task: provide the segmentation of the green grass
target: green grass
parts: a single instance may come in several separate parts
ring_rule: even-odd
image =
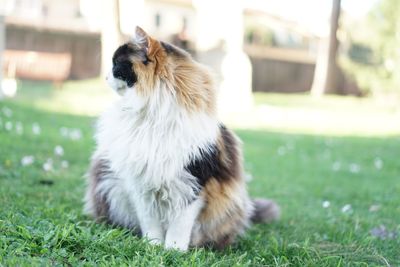
[[[277,94],[268,94],[256,93],[254,99],[255,107],[248,112],[240,112],[232,116],[228,116],[224,119],[231,124],[241,128],[243,127],[263,129],[289,133],[304,133],[322,135],[349,136],[378,136],[398,135],[400,131],[400,99],[396,98],[363,98],[349,97],[329,96],[322,98],[311,97],[306,94],[291,94],[287,95]]]
[[[328,131],[321,135],[312,135],[299,132],[289,133],[265,128],[236,130],[244,142],[246,169],[254,178],[248,183],[251,195],[259,197],[270,197],[278,201],[282,209],[282,219],[274,224],[255,226],[233,246],[223,251],[213,251],[206,249],[194,249],[187,253],[165,250],[160,247],[154,247],[123,229],[95,223],[89,218],[82,214],[82,199],[85,189],[83,176],[86,170],[94,143],[92,139],[94,118],[90,117],[64,114],[59,111],[69,111],[66,107],[39,108],[38,102],[51,101],[49,90],[41,88],[42,92],[27,98],[27,91],[15,101],[0,101],[0,265],[9,266],[78,265],[153,266],[393,266],[400,266],[400,164],[399,160],[400,136],[392,133],[371,136],[339,135],[331,136]],[[82,138],[75,141],[60,135],[60,127],[79,128],[82,132]],[[395,238],[380,238],[372,235],[370,230],[383,224],[389,232],[398,232]],[[36,161],[30,166],[21,166],[21,159],[27,155],[33,155]],[[271,95],[271,101],[283,108],[286,97]],[[49,158],[53,159],[53,171],[45,172],[41,166]],[[58,144],[64,148],[64,156],[56,157],[53,150]],[[32,123],[38,123],[41,128],[41,135],[32,134]],[[295,103],[288,103],[289,108],[308,100],[306,96],[299,96]],[[23,135],[16,134],[15,122],[21,122],[24,128]],[[258,104],[268,103],[268,95],[257,96]],[[5,106],[14,113],[8,118],[1,112]],[[12,131],[4,130],[7,120],[14,123]],[[332,106],[348,99],[332,99]],[[69,161],[69,168],[60,167],[63,160]],[[352,205],[349,212],[340,211],[347,204]],[[379,209],[373,212],[369,210],[372,205],[379,205]],[[322,208],[323,201],[330,201],[330,207]],[[382,169],[377,168],[378,161],[383,162]],[[316,106],[315,109],[322,109],[326,106]]]
[[[28,81],[18,81],[18,93],[15,101],[35,107],[44,110],[59,113],[68,113],[78,115],[95,115],[104,110],[111,101],[116,98],[116,95],[107,87],[105,83],[98,79],[91,79],[93,80],[77,81],[71,81],[64,83],[61,88],[53,88],[51,83]]]

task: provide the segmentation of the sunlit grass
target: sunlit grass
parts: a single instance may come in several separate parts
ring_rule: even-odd
[[[279,107],[278,112],[287,112],[287,117],[276,117],[275,125],[268,121],[251,129],[245,129],[251,117],[243,118],[236,131],[244,142],[245,169],[254,178],[248,183],[251,196],[274,198],[282,207],[282,219],[271,225],[259,225],[253,228],[233,246],[223,251],[212,251],[208,249],[195,249],[185,254],[152,246],[123,229],[95,223],[82,213],[82,200],[85,186],[83,176],[88,167],[90,155],[94,147],[92,126],[96,118],[71,113],[97,114],[103,104],[94,105],[96,94],[91,98],[91,88],[95,88],[99,81],[85,83],[67,84],[61,89],[54,89],[49,85],[27,83],[15,101],[0,101],[0,265],[9,266],[79,265],[151,266],[396,266],[400,264],[399,250],[400,244],[400,196],[399,169],[400,134],[394,128],[372,124],[380,120],[396,125],[397,111],[384,107],[374,110],[374,100],[336,97],[329,97],[317,101],[305,95],[256,94],[256,108]],[[296,121],[290,116],[304,115],[303,110],[333,114],[338,119],[330,122],[332,128],[323,128],[310,122]],[[373,115],[370,123],[350,125],[348,117],[360,118],[365,114]],[[74,100],[93,100],[83,104],[87,110],[75,111]],[[29,164],[21,162],[25,156],[33,156],[34,161]],[[68,133],[78,128],[81,133],[77,139]],[[64,154],[55,153],[57,145],[63,148]],[[46,171],[43,165],[51,161],[51,169]],[[381,226],[386,230],[377,234],[373,231]],[[33,125],[40,126],[40,133],[33,131]],[[106,87],[104,93],[104,103],[108,102]],[[340,127],[339,131],[330,132],[333,127]],[[16,129],[17,124],[22,126],[22,131]],[[341,106],[343,111],[336,111]]]
[[[293,133],[301,133],[325,135],[348,136],[390,136],[400,134],[400,101],[396,102],[386,103],[376,99],[370,98],[364,98],[333,96],[325,96],[321,98],[315,98],[308,94],[276,94],[256,93],[254,96],[254,108],[245,112],[241,111],[224,117],[223,120],[238,128],[265,129],[282,132]]]
[[[27,81],[22,81],[18,82],[19,88],[16,101],[25,104],[32,105],[37,108],[48,111],[66,113],[78,115],[97,115],[107,107],[117,96],[111,89],[106,86],[105,82],[99,79],[92,79],[94,80],[78,81],[69,81],[65,83],[60,87],[55,87],[50,83]]]
[[[261,225],[254,228],[235,245],[222,252],[200,249],[184,254],[153,247],[122,229],[116,229],[106,225],[96,223],[82,214],[82,200],[84,192],[83,176],[87,168],[90,154],[93,148],[92,131],[93,118],[44,112],[17,104],[0,102],[1,108],[6,107],[12,111],[12,117],[1,116],[3,122],[20,122],[24,129],[22,134],[17,134],[15,129],[7,130],[3,126],[0,131],[0,202],[0,264],[7,265],[97,265],[104,264],[142,266],[262,266],[324,266],[385,265],[386,261],[393,265],[400,264],[398,253],[399,237],[381,239],[372,235],[370,231],[382,224],[391,232],[398,232],[400,227],[398,219],[400,199],[398,177],[399,164],[397,157],[400,146],[400,138],[375,138],[335,137],[276,133],[265,131],[243,130],[237,131],[244,143],[246,169],[254,178],[249,184],[251,195],[259,197],[272,197],[282,206],[282,220],[272,225]],[[62,128],[81,129],[82,138],[74,140],[62,133]],[[32,165],[23,165],[21,159],[28,155],[35,157]],[[44,171],[43,164],[52,158],[52,170]],[[40,134],[33,134],[32,123],[37,123],[41,129]],[[55,155],[55,146],[63,147],[65,155]],[[350,211],[342,212],[344,205],[351,205]],[[67,168],[62,168],[61,160],[69,163]],[[329,207],[323,208],[323,201],[329,201]],[[378,206],[378,210],[370,211],[371,206]]]
[[[307,94],[286,94],[254,93],[254,107],[246,112],[238,108],[238,112],[229,113],[221,118],[224,122],[236,128],[266,129],[276,131],[294,133],[321,134],[343,136],[353,135],[360,136],[391,136],[400,133],[400,100],[396,99],[383,99],[332,96],[326,96],[322,98],[315,98]],[[98,115],[114,100],[119,97],[100,79],[83,81],[71,81],[64,84],[62,88],[53,88],[50,83],[19,82],[19,93],[16,100],[43,110],[68,113],[78,115]]]

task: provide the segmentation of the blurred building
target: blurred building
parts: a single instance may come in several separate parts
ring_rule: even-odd
[[[4,70],[5,74],[30,79],[81,79],[99,76],[101,69],[101,42],[102,14],[101,1],[91,0],[2,0],[6,2],[3,11],[6,15],[6,48]],[[278,15],[245,6],[243,10],[244,23],[243,50],[250,57],[253,71],[253,91],[276,91],[285,92],[306,91],[310,89],[315,63],[318,37],[305,28]],[[219,75],[223,58],[226,53],[226,45],[223,36],[229,26],[222,23],[226,15],[218,11],[218,7],[209,11],[211,16],[222,18],[220,23],[205,26],[207,19],[200,11],[201,0],[119,0],[120,29],[122,33],[128,36],[134,33],[134,25],[139,24],[151,34],[189,50],[199,60],[215,69]],[[229,5],[222,1],[226,6],[220,7],[229,12]],[[58,65],[58,77],[52,77]],[[216,5],[219,1],[209,2]],[[32,74],[32,69],[39,70]]]

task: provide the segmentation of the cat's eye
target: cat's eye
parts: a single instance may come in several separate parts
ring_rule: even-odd
[[[148,65],[149,61],[150,62],[152,61],[147,57],[146,56],[145,60],[144,60],[141,62],[145,65]]]

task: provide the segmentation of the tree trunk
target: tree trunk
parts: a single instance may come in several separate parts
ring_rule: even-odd
[[[120,27],[120,19],[119,4],[119,0],[102,0],[101,2],[103,6],[103,21],[101,37],[102,51],[102,75],[105,77],[110,70],[112,65],[112,57],[113,53],[122,42],[122,35]]]
[[[333,93],[337,93],[339,90],[337,81],[338,75],[337,54],[339,43],[337,37],[337,32],[339,24],[340,10],[341,4],[341,0],[333,0],[331,17],[330,22],[330,32],[328,40],[322,39],[321,38],[318,50],[318,54],[314,76],[313,84],[311,89],[311,93],[316,96],[320,96],[324,94]]]

